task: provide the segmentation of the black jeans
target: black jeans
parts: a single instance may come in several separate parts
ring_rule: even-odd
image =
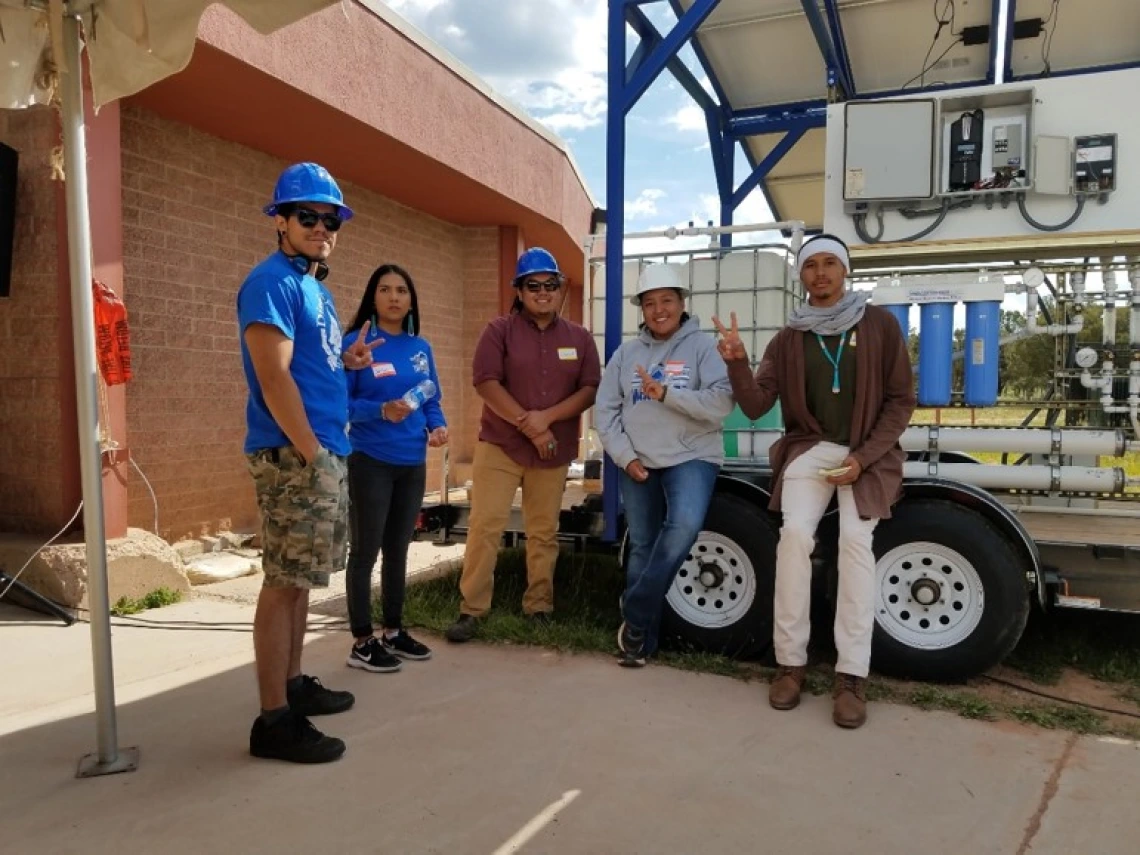
[[[406,582],[407,552],[424,496],[427,465],[398,466],[385,463],[360,452],[354,452],[348,458],[350,553],[347,568],[347,595],[351,630],[354,637],[370,636],[373,632],[371,617],[371,593],[372,571],[379,553],[383,554],[381,575],[383,623],[386,629],[401,629]]]

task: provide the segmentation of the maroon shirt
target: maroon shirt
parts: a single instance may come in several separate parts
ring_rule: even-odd
[[[587,329],[559,317],[543,330],[521,312],[494,319],[485,329],[476,347],[473,363],[473,386],[496,379],[525,410],[544,410],[564,400],[584,387],[598,387],[601,379],[601,366],[596,346]],[[514,425],[501,418],[484,403],[479,440],[499,446],[514,461],[524,467],[552,468],[566,465],[577,456],[580,417],[552,423],[551,429],[558,443],[556,457],[543,461],[531,441]]]

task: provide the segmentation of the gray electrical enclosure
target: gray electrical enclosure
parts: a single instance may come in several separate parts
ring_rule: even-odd
[[[845,203],[853,203],[892,200],[922,200],[935,196],[936,104],[933,98],[874,102],[851,102],[845,105],[846,116],[843,187]]]

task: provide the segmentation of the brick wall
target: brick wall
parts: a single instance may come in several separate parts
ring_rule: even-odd
[[[60,379],[72,372],[69,321],[61,326],[67,333],[59,335],[60,317],[69,317],[61,297],[57,255],[60,248],[57,233],[62,215],[62,188],[52,181],[48,157],[59,141],[54,112],[46,107],[26,110],[0,111],[0,140],[20,152],[11,297],[0,300],[0,531],[54,531],[73,514],[78,495],[65,495],[63,472],[65,455],[61,442],[64,405],[74,406],[70,398],[60,399],[64,389]]]
[[[273,246],[272,222],[259,213],[284,162],[166,120],[135,107],[125,107],[122,114],[124,263],[136,377],[127,391],[129,445],[158,496],[160,533],[169,540],[227,527],[250,531],[256,526],[256,511],[242,453],[245,394],[233,301],[243,277]],[[370,272],[384,261],[404,265],[416,280],[425,336],[433,343],[454,443],[453,458],[470,454],[471,412],[477,412],[470,389],[469,355],[479,331],[497,311],[497,229],[463,229],[423,215],[352,185],[341,185],[357,216],[341,233],[328,280],[344,324],[351,321]],[[131,525],[150,527],[153,511],[150,495],[132,469],[129,491]],[[430,453],[428,490],[439,488],[438,451]]]

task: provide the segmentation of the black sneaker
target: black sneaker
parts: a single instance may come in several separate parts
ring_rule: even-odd
[[[464,643],[474,638],[477,633],[478,623],[479,619],[471,615],[461,614],[456,622],[446,630],[445,636],[449,642],[458,643]]]
[[[334,714],[346,711],[352,707],[355,699],[350,692],[329,690],[322,685],[318,678],[302,675],[301,688],[287,692],[287,701],[292,711],[302,717]]]
[[[401,669],[402,663],[375,637],[371,637],[362,645],[353,645],[346,663],[349,667],[360,669],[375,673],[394,672]]]
[[[382,645],[386,653],[409,660],[426,660],[431,658],[432,652],[428,647],[410,636],[407,632],[401,629],[396,636],[390,638],[385,635],[382,639]]]
[[[338,759],[345,753],[346,745],[342,740],[325,735],[315,728],[307,718],[291,710],[271,726],[260,716],[255,720],[250,733],[250,754],[257,758],[282,760],[289,762],[307,764],[327,763]]]
[[[623,621],[618,633],[619,664],[624,667],[642,667],[646,664],[645,643],[644,633],[636,630]]]

